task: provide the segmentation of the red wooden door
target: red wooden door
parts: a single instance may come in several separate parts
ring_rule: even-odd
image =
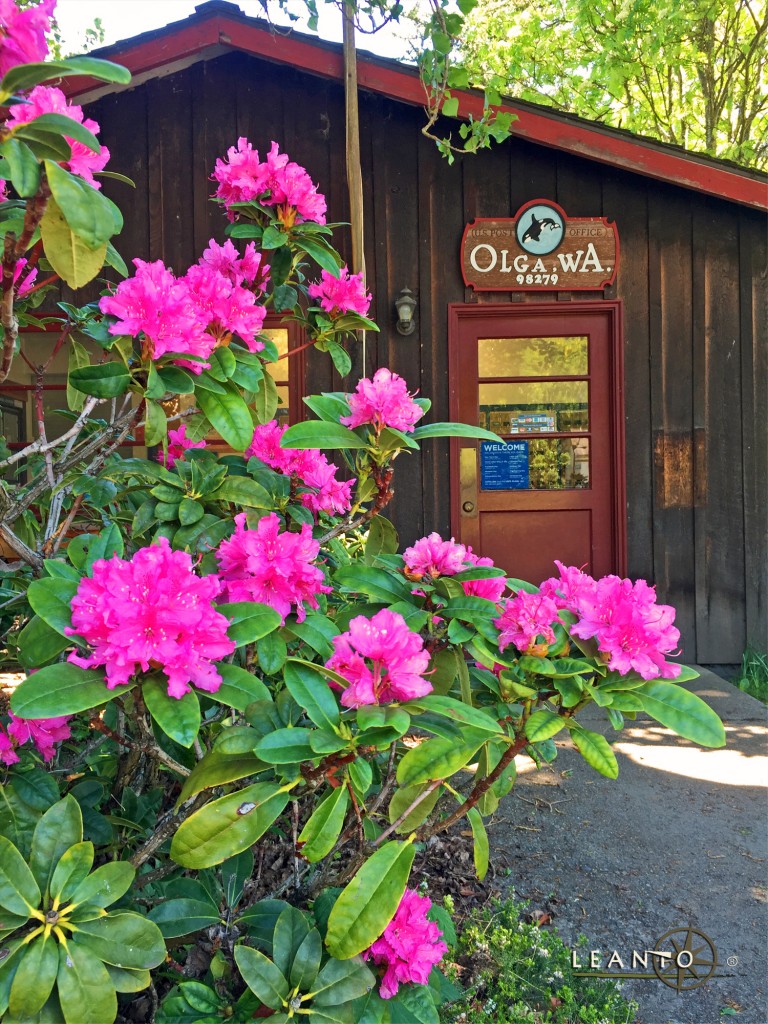
[[[503,443],[452,440],[451,494],[453,535],[513,575],[537,583],[555,573],[554,559],[582,567],[595,576],[624,572],[625,519],[620,307],[618,302],[455,305],[450,308],[449,347],[451,418],[485,427],[499,435]]]

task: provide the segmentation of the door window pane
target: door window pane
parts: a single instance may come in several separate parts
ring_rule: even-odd
[[[588,372],[588,338],[584,336],[560,336],[556,337],[484,338],[478,339],[478,373],[481,378],[500,377],[586,376]]]
[[[562,382],[545,382],[486,384],[479,384],[479,425],[500,434],[550,433],[589,429],[588,396],[588,381]]]
[[[570,437],[566,438],[541,438],[519,439],[504,445],[484,442],[480,447],[481,467],[481,490],[549,490],[582,489],[588,488],[590,484],[589,451],[589,439],[585,437]]]

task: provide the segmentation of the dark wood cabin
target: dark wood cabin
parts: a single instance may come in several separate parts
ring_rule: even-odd
[[[676,605],[685,661],[709,664],[738,663],[747,643],[768,651],[768,356],[765,282],[767,177],[533,105],[509,102],[518,119],[507,142],[449,165],[423,135],[422,89],[413,68],[362,55],[359,70],[367,277],[381,334],[368,336],[366,372],[388,365],[433,402],[433,419],[476,418],[506,436],[506,445],[477,457],[476,447],[429,441],[420,456],[402,456],[396,473],[397,496],[390,512],[404,543],[437,529],[494,556],[512,575],[537,579],[550,574],[553,557],[588,566],[594,573],[620,572],[656,583],[660,599]],[[129,88],[104,87],[73,79],[67,90],[99,123],[114,168],[134,179],[136,191],[110,181],[105,188],[127,214],[117,247],[126,258],[163,259],[179,273],[196,260],[212,236],[223,239],[224,215],[210,200],[213,162],[243,135],[264,152],[273,140],[308,170],[328,199],[330,221],[348,220],[341,47],[296,34],[277,34],[230,3],[204,3],[192,17],[101,51],[135,73]],[[576,223],[616,225],[620,249],[608,283],[596,289],[538,290],[535,275],[512,269],[508,291],[474,290],[462,277],[462,233],[478,218],[513,219],[534,201]],[[344,386],[318,353],[295,365],[284,402],[293,418],[301,417],[300,393],[353,387],[364,367],[358,348],[352,375]],[[417,299],[414,333],[403,335],[396,328],[395,300],[406,286]],[[494,258],[488,245],[473,256],[483,275]],[[479,97],[468,93],[462,99],[462,113],[478,110]]]

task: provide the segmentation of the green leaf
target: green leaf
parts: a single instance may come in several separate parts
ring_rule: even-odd
[[[142,694],[152,718],[166,735],[184,747],[191,748],[200,730],[201,716],[199,701],[196,693],[191,690],[178,699],[168,695],[168,684],[165,676],[156,674],[145,681],[142,687]]]
[[[359,956],[343,960],[333,959],[328,961],[318,975],[313,987],[314,997],[312,1005],[322,1007],[341,1006],[366,994],[374,986],[376,978]],[[331,1012],[329,1018],[334,1019]]]
[[[272,509],[274,504],[272,497],[260,484],[248,477],[238,476],[229,476],[219,488],[209,496],[211,500],[233,502],[240,506],[252,507],[266,509]]]
[[[265,423],[273,419],[279,404],[279,396],[275,382],[270,373],[263,373],[262,378],[259,383],[254,396],[252,407],[259,423]]]
[[[107,251],[107,242],[95,248],[89,247],[70,227],[64,215],[53,198],[50,198],[41,221],[41,234],[46,256],[54,271],[73,289],[81,288],[96,277],[104,264]],[[114,397],[111,395],[105,396],[97,395],[97,397]]]
[[[46,174],[54,199],[71,230],[92,250],[104,245],[120,229],[121,225],[116,224],[114,213],[108,200],[97,190],[82,179],[67,171],[51,160],[45,160]]]
[[[167,417],[162,405],[147,398],[145,405],[145,444],[150,447],[158,445],[162,443],[166,437],[167,433]]]
[[[441,715],[452,720],[474,728],[494,734],[503,734],[504,731],[496,719],[484,711],[470,706],[462,701],[446,696],[435,694],[430,694],[408,702],[402,706],[406,710],[417,709]]]
[[[54,777],[42,768],[35,767],[31,770],[17,773],[13,779],[13,787],[20,798],[32,809],[43,812],[59,800],[59,789]]]
[[[290,969],[289,979],[291,986],[305,992],[309,990],[316,978],[321,964],[323,948],[322,939],[318,930],[313,927],[298,947]]]
[[[457,437],[476,438],[494,441],[502,441],[497,434],[479,427],[472,426],[468,424],[447,422],[437,422],[416,427],[412,436],[416,440],[439,437]]]
[[[275,631],[264,636],[257,643],[257,651],[258,663],[262,671],[268,675],[275,675],[283,669],[287,658],[287,644],[280,632]]]
[[[88,552],[85,564],[86,572],[90,573],[96,561],[111,558],[116,554],[121,558],[124,552],[124,545],[122,537],[116,524],[110,523],[96,536],[89,535],[87,542]]]
[[[316,261],[321,268],[338,277],[339,269],[341,262],[339,255],[331,248],[318,239],[310,239],[303,235],[300,240],[295,239],[299,246],[311,257]]]
[[[458,117],[459,101],[458,97],[451,97],[445,100],[440,111],[444,116],[451,117]]]
[[[69,847],[82,842],[83,834],[82,812],[78,803],[72,795],[68,795],[45,812],[37,824],[33,835],[30,859],[30,868],[44,896],[48,893],[51,878],[62,856]]]
[[[134,912],[114,911],[107,916],[88,921],[79,921],[72,942],[89,949],[100,959],[115,966],[130,969],[150,969],[158,966],[166,958],[166,949],[162,934],[156,924]]]
[[[21,64],[11,69],[0,82],[0,92],[10,94],[29,89],[42,82],[72,75],[87,75],[108,82],[127,84],[130,80],[130,73],[126,68],[108,61],[96,58],[83,56],[70,58],[66,60]]]
[[[391,603],[398,601],[411,601],[411,587],[401,576],[396,576],[383,569],[358,563],[338,570],[334,575],[334,582],[347,590],[365,594],[373,600]]]
[[[73,941],[59,946],[59,964],[57,976],[57,988],[62,1011],[67,1024],[104,1024],[115,1020],[117,1013],[117,998],[107,970],[99,956]]]
[[[71,904],[76,907],[96,907],[105,908],[118,901],[130,888],[135,876],[135,869],[128,861],[111,861],[101,866],[87,876],[70,897]]]
[[[170,851],[171,858],[183,867],[194,868],[209,867],[241,852],[255,843],[284,809],[289,799],[288,788],[272,783],[257,783],[207,804],[182,823],[173,838]]]
[[[201,503],[194,499],[185,497],[181,501],[178,507],[178,515],[180,523],[184,526],[192,525],[198,522],[202,518],[205,513],[204,507]]]
[[[292,697],[305,711],[314,724],[325,729],[333,730],[340,724],[340,713],[337,700],[321,673],[320,668],[289,657],[284,670],[284,678],[286,686]]]
[[[111,981],[114,986],[116,991],[120,993],[134,993],[142,991],[150,986],[151,978],[148,971],[130,970],[116,967],[113,965],[105,965]]]
[[[255,602],[239,602],[218,605],[216,609],[231,621],[227,631],[229,638],[235,642],[238,647],[254,642],[280,626],[281,618],[278,612],[270,606]]]
[[[59,963],[57,943],[51,934],[44,936],[40,936],[31,942],[17,969],[10,989],[9,1004],[10,1014],[21,1019],[32,1018],[40,1011],[50,995],[56,980]]]
[[[182,368],[170,365],[155,368],[166,393],[185,395],[194,393],[194,379],[190,373]]]
[[[218,909],[213,903],[184,898],[167,900],[153,908],[149,914],[149,919],[158,926],[164,938],[174,938],[183,936],[218,923],[221,919]]]
[[[235,961],[242,977],[249,988],[265,1006],[277,1011],[284,1004],[289,992],[289,983],[274,963],[258,950],[242,945],[236,945],[234,951]]]
[[[474,849],[473,853],[475,870],[478,878],[481,882],[486,876],[489,864],[489,844],[488,835],[481,815],[477,807],[473,807],[466,813],[471,827],[474,843]]]
[[[62,902],[66,902],[71,895],[88,875],[93,865],[94,857],[94,848],[93,843],[87,841],[78,843],[69,848],[61,857],[52,875],[50,886],[50,895],[52,899],[58,898]]]
[[[572,720],[569,725],[573,743],[590,766],[606,777],[614,779],[618,777],[619,769],[614,752],[607,740],[600,734],[585,729]]]
[[[57,631],[48,626],[39,616],[35,615],[18,635],[17,639],[19,648],[19,661],[24,669],[36,668],[50,661],[72,644],[72,640],[64,637]]]
[[[116,690],[107,690],[103,671],[87,671],[67,662],[45,667],[27,678],[16,688],[11,698],[11,709],[16,716],[26,718],[43,718],[74,714],[97,707],[128,691],[130,687],[120,687]]]
[[[467,764],[479,748],[488,738],[487,733],[479,733],[467,728],[463,742],[459,742],[453,737],[440,736],[426,741],[407,752],[398,765],[397,774],[398,784],[403,787],[433,780],[449,778]]]
[[[266,767],[263,762],[250,753],[235,755],[227,755],[215,750],[206,754],[204,758],[197,763],[185,781],[176,804],[177,808],[203,790],[251,776]]]
[[[272,955],[274,963],[285,977],[289,977],[294,958],[301,944],[313,929],[304,913],[297,908],[289,905],[281,912],[275,925],[272,944]]]
[[[33,581],[30,585],[27,593],[29,602],[35,612],[51,627],[64,636],[67,628],[71,629],[71,601],[78,589],[78,583],[63,579],[46,578]],[[75,641],[69,640],[70,644]]]
[[[224,394],[218,394],[197,388],[196,399],[202,411],[225,442],[237,451],[244,451],[251,443],[253,436],[253,422],[249,409],[241,395],[236,389],[226,390]]]
[[[411,716],[405,708],[388,705],[363,705],[357,709],[356,718],[358,726],[361,731],[378,730],[393,730],[399,737],[407,732],[411,724]]]
[[[214,693],[206,694],[208,698],[242,712],[254,701],[270,700],[271,696],[269,691],[262,681],[249,672],[237,666],[222,662],[217,664],[216,668],[222,678],[222,683],[219,689]]]
[[[430,791],[397,827],[396,832],[400,834],[407,834],[419,827],[431,813],[443,793],[442,787],[438,786]],[[389,804],[388,814],[389,820],[392,825],[422,793],[429,789],[430,784],[425,783],[396,789]]]
[[[660,680],[652,680],[631,691],[641,702],[646,713],[651,717],[677,734],[699,745],[712,748],[725,746],[725,732],[723,724],[714,711],[699,697],[676,684]]]
[[[532,742],[539,742],[553,737],[562,730],[566,723],[566,719],[561,716],[546,710],[542,709],[533,713],[525,723],[525,735]]]
[[[394,915],[404,894],[416,850],[410,842],[391,841],[385,844],[365,862],[339,896],[329,917],[326,946],[331,956],[340,960],[347,960],[366,949],[380,936]]]
[[[310,730],[303,728],[285,728],[276,730],[259,740],[254,750],[255,755],[270,764],[297,764],[304,761],[311,761],[317,757],[313,750],[309,741]]]
[[[31,910],[38,908],[41,900],[41,892],[33,874],[15,845],[4,836],[0,834],[0,906],[23,919],[29,918]]]
[[[8,138],[0,146],[0,152],[8,162],[11,175],[10,179],[18,195],[25,198],[34,196],[39,187],[41,178],[41,170],[40,165],[34,154],[24,142],[13,138]]]
[[[131,380],[129,370],[121,363],[111,362],[102,364],[85,366],[72,370],[69,376],[70,384],[82,393],[100,398],[110,398],[120,396],[127,391]]]
[[[302,845],[301,855],[311,863],[322,860],[332,849],[341,832],[349,801],[349,796],[346,786],[339,786],[315,808],[299,836],[299,841]]]
[[[335,424],[317,420],[309,420],[294,425],[288,428],[281,439],[281,447],[287,449],[359,449],[367,447],[367,443],[351,430],[339,424]]]

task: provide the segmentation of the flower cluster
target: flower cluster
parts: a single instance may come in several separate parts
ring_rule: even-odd
[[[429,654],[424,648],[422,638],[410,630],[402,615],[383,608],[370,619],[359,615],[350,621],[348,631],[334,638],[334,653],[325,666],[338,673],[349,682],[341,697],[341,704],[348,707],[403,701],[426,695],[432,691],[432,684],[422,676],[429,664]]]
[[[578,617],[579,621],[569,629],[571,634],[583,639],[594,638],[610,669],[623,674],[635,671],[647,680],[655,678],[677,678],[681,666],[667,662],[665,656],[677,649],[680,633],[674,625],[675,609],[669,605],[657,605],[655,589],[641,579],[634,582],[611,574],[597,581],[573,567],[567,567],[556,561],[561,579],[551,578],[542,585],[542,593],[553,595],[553,599]]]
[[[313,563],[319,552],[319,543],[313,539],[310,524],[303,524],[300,533],[280,532],[280,520],[274,512],[260,519],[255,530],[247,529],[245,512],[235,516],[235,534],[220,544],[217,553],[221,576],[229,601],[255,601],[270,605],[281,615],[283,621],[294,608],[299,622],[306,617],[304,602],[312,609],[318,609],[317,594],[330,592],[330,587],[324,585],[322,571]]]
[[[445,541],[434,531],[428,536],[417,541],[404,552],[405,571],[409,579],[418,580],[427,575],[434,579],[440,576],[451,576],[473,567],[493,567],[492,559],[475,555],[471,548],[455,542],[452,537],[450,541]],[[500,576],[483,579],[462,581],[462,586],[466,595],[479,597],[498,603],[506,587],[506,577]]]
[[[217,159],[212,177],[218,183],[215,196],[223,201],[231,221],[235,214],[230,208],[234,204],[256,200],[264,206],[277,207],[279,220],[289,229],[297,222],[309,221],[325,224],[326,202],[304,168],[289,160],[288,154],[280,153],[278,144],[273,141],[265,162],[261,161],[257,150],[253,148],[246,138],[240,137],[237,146],[228,148],[226,160]]]
[[[186,424],[182,423],[178,429],[169,429],[168,434],[168,445],[166,454],[161,448],[156,459],[169,469],[173,469],[177,461],[183,461],[185,451],[192,449],[199,449],[207,447],[205,440],[193,441],[186,437]]]
[[[100,125],[92,119],[84,118],[82,107],[68,103],[63,91],[57,87],[36,86],[25,97],[25,102],[16,104],[12,107],[8,123],[10,128],[29,123],[41,115],[52,113],[63,115],[81,124],[93,134],[98,134]],[[98,153],[93,152],[86,144],[65,136],[71,150],[71,157],[61,164],[72,173],[81,177],[93,187],[97,189],[101,187],[94,177],[94,173],[103,170],[110,157],[109,150],[102,145]]]
[[[68,726],[69,716],[39,719],[26,719],[17,717],[11,713],[7,728],[0,724],[0,761],[8,765],[18,762],[19,758],[14,748],[28,742],[33,742],[44,760],[52,760],[54,753],[54,744],[69,738],[71,734]]]
[[[432,969],[443,958],[448,948],[436,923],[428,920],[427,914],[431,908],[430,898],[418,894],[416,890],[406,889],[395,914],[380,938],[375,941],[363,955],[365,960],[371,960],[378,965],[387,965],[378,992],[383,999],[389,999],[397,994],[400,984],[411,983],[426,985]]]
[[[403,378],[385,368],[379,368],[372,378],[364,378],[358,382],[355,394],[349,395],[350,417],[341,417],[340,422],[352,428],[365,424],[372,424],[377,435],[383,429],[389,427],[405,432],[413,432],[416,422],[424,415],[424,411],[413,399]]]
[[[236,645],[227,636],[228,620],[212,605],[222,586],[215,575],[196,577],[191,556],[184,551],[172,551],[167,538],[161,538],[156,544],[139,550],[130,561],[117,557],[95,561],[92,578],[82,579],[72,603],[72,628],[66,631],[71,635],[79,634],[94,649],[90,655],[70,654],[69,660],[83,668],[105,665],[108,689],[128,683],[136,672],[159,668],[166,672],[169,696],[180,698],[190,689],[190,683],[208,692],[217,692],[222,678],[213,664],[233,651]]]
[[[21,257],[16,263],[13,275],[13,284],[17,286],[16,297],[21,300],[31,292],[39,270],[36,266],[29,270],[23,280],[20,280],[23,273],[29,262],[25,257]]]
[[[330,315],[334,317],[350,312],[356,313],[363,317],[367,315],[372,299],[371,293],[366,293],[362,272],[350,276],[348,267],[344,266],[340,270],[337,277],[324,269],[321,273],[321,281],[316,284],[311,284],[308,289],[309,298],[318,299],[321,308]]]
[[[337,479],[337,467],[330,463],[324,454],[316,449],[291,450],[280,448],[280,441],[287,428],[272,420],[255,428],[252,442],[245,454],[245,458],[256,457],[271,468],[294,478],[302,489],[298,500],[315,514],[322,511],[332,515],[343,514],[349,510],[351,505],[351,490],[355,483],[355,478],[344,481]]]
[[[0,0],[0,78],[17,65],[32,62],[43,62],[48,55],[48,46],[46,38],[57,0],[43,0],[38,4],[21,10],[13,0]]]
[[[502,652],[512,643],[521,653],[533,652],[539,637],[543,637],[547,644],[554,643],[555,635],[552,626],[558,619],[559,609],[554,600],[542,593],[532,594],[521,590],[515,596],[506,602],[502,614],[494,623],[501,631],[498,643],[499,648]]]

